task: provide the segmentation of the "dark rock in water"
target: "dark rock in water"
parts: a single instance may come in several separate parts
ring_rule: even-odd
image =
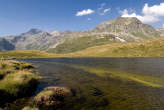
[[[96,96],[102,96],[103,94],[103,93],[100,89],[96,88],[94,88],[94,90],[93,95]]]
[[[40,107],[43,108],[49,108],[49,107],[54,109],[55,108],[61,107],[65,102],[65,99],[73,95],[72,94],[72,93],[70,89],[63,87],[57,87],[54,86],[46,88],[42,91],[36,96],[34,98],[35,103]]]
[[[86,98],[81,96],[82,97],[77,98],[76,101],[76,102],[80,103],[84,103],[86,100]]]

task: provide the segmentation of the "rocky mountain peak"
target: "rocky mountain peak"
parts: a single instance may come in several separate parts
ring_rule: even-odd
[[[54,36],[59,36],[60,34],[60,32],[55,30],[51,31],[49,31],[50,34]]]
[[[111,30],[116,28],[127,27],[128,29],[128,26],[132,27],[136,27],[136,25],[139,29],[140,25],[142,25],[142,22],[138,19],[134,17],[118,17],[120,18],[113,19],[102,23],[97,26],[94,30],[99,31],[108,30],[109,32],[109,28]]]
[[[29,34],[33,34],[31,35],[36,34],[37,34],[43,31],[38,29],[33,28],[31,29],[26,33]]]

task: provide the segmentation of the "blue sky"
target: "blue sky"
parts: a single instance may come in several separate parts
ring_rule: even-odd
[[[20,33],[25,32],[32,28],[36,28],[44,30],[57,30],[62,31],[69,30],[73,31],[88,30],[93,28],[100,23],[120,16],[125,17],[137,17],[145,23],[153,25],[155,27],[162,27],[164,23],[164,4],[164,0],[0,0],[0,36],[14,35]]]

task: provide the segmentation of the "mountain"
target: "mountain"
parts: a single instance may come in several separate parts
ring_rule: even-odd
[[[145,24],[144,24],[136,18],[124,18],[120,17],[100,24],[92,30],[88,31],[75,32],[67,31],[63,32],[59,32],[55,30],[49,31],[45,31],[37,29],[30,29],[28,32],[13,36],[1,37],[0,42],[0,51],[15,50],[42,50],[50,52],[59,53],[69,53],[77,51],[88,48],[89,47],[101,45],[114,43],[119,42],[131,42],[150,39],[157,37],[159,37],[161,33],[153,28],[152,26]]]
[[[151,26],[146,24],[143,24],[141,21],[134,17],[130,17],[124,18],[126,17],[119,17],[121,18],[117,18],[106,22],[104,22],[100,24],[94,29],[93,28],[93,32],[110,32],[108,33],[113,34],[120,37],[121,38],[127,41],[134,41],[141,40],[150,39],[156,36],[159,36],[158,32]]]
[[[52,45],[56,43],[57,43],[60,38],[59,34],[61,33],[56,34],[49,32],[36,29],[32,29],[28,31],[28,32],[20,34],[21,35],[11,36],[5,37],[5,39],[13,45],[15,46],[15,50],[45,50],[47,49]],[[57,33],[57,31],[55,32]]]
[[[98,45],[102,45],[111,43],[120,42],[131,42],[150,39],[160,36],[158,32],[151,26],[146,24],[144,24],[136,18],[125,18],[121,17],[105,22],[104,22],[98,25],[97,27],[90,31],[79,32],[75,32],[67,34],[65,35],[69,36],[69,37],[54,47],[56,48],[49,49],[50,52],[61,53],[68,53],[77,51],[90,47]]]

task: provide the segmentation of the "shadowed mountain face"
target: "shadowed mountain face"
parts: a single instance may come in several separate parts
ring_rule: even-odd
[[[10,43],[14,45],[16,50],[44,50],[48,49],[51,45],[57,43],[59,39],[59,37],[56,33],[56,36],[55,34],[51,34],[51,32],[44,31],[36,29],[32,29],[27,32],[16,36],[9,36],[4,38],[10,42]]]
[[[0,51],[11,50],[45,50],[50,52],[61,53],[68,53],[77,51],[90,47],[94,46],[107,44],[117,42],[130,42],[142,40],[151,39],[155,37],[160,37],[159,32],[149,25],[144,24],[136,18],[124,18],[120,17],[122,18],[118,18],[99,24],[97,27],[90,31],[75,32],[65,31],[67,32],[49,31],[44,31],[36,29],[32,29],[25,33],[20,34],[20,35],[4,37],[5,38],[0,39]]]
[[[15,49],[15,46],[13,45],[5,39],[4,38],[0,38],[0,51],[13,50]]]

